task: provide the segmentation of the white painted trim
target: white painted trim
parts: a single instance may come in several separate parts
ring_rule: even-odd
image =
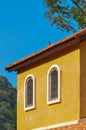
[[[79,120],[73,120],[75,121],[63,122],[65,123],[56,124],[49,126],[42,127],[33,129],[31,130],[48,130],[49,129],[61,127],[71,125],[78,124]]]
[[[24,81],[24,111],[30,110],[35,108],[35,79],[34,75],[30,74],[28,75],[27,75]],[[25,91],[26,83],[29,77],[31,77],[33,80],[33,106],[27,107],[25,107],[25,99],[26,101],[25,96]]]
[[[60,67],[56,64],[55,64],[51,66],[48,71],[47,76],[47,104],[51,104],[60,102]],[[52,100],[54,101],[49,101],[49,77],[50,71],[54,68],[56,68],[58,72],[58,99]]]

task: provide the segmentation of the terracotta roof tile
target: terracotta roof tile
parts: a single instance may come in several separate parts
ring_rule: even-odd
[[[56,46],[58,46],[65,43],[66,42],[71,41],[73,39],[78,39],[80,35],[81,36],[86,34],[86,28],[82,30],[73,34],[74,35],[68,36],[68,37],[61,40],[52,44],[41,50],[26,57],[21,59],[22,60],[19,60],[11,64],[5,68],[5,69],[9,71],[10,69],[11,68],[26,61],[29,60],[33,59],[32,58],[37,56],[51,49]]]

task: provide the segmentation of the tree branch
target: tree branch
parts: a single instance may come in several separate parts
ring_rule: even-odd
[[[79,9],[84,16],[86,16],[85,12],[81,9],[77,2],[76,2],[73,0],[72,1]]]

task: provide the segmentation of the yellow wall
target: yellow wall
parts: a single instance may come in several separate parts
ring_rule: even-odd
[[[28,70],[26,67],[26,71],[20,71],[18,75],[18,93],[17,112],[17,121],[18,125],[17,130],[29,130],[33,128],[36,128],[45,126],[52,125],[64,122],[71,121],[78,119],[79,119],[80,114],[79,116],[80,111],[79,108],[80,104],[79,103],[80,97],[79,82],[80,84],[79,69],[80,69],[79,58],[80,52],[78,48],[76,48],[73,52],[72,49],[69,49],[69,51],[62,52],[61,55],[55,54],[54,56],[47,59],[45,59],[46,64],[44,61],[41,61],[39,65],[35,65],[35,67],[32,66],[32,68]],[[57,104],[49,105],[47,103],[47,75],[49,68],[54,64],[60,65],[59,66],[61,70],[61,102]],[[24,81],[26,77],[28,74],[32,74],[35,76],[36,82],[36,109],[27,111],[25,113],[24,108]]]

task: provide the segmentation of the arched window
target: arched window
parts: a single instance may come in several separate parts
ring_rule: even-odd
[[[51,66],[48,72],[47,79],[47,103],[50,104],[55,103],[60,101],[60,70],[59,66],[55,65],[54,65],[52,66]]]
[[[30,74],[30,75],[27,76],[25,80],[24,87],[24,109],[27,110],[33,109],[35,106],[35,101],[34,103],[35,99],[35,81],[34,76]]]

